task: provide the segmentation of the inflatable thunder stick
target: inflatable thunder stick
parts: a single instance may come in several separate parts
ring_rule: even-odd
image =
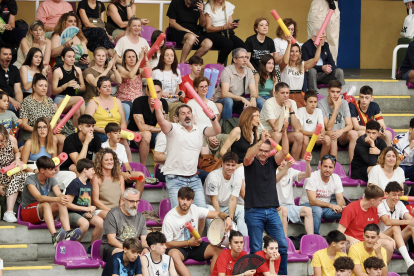
[[[53,157],[52,160],[54,161],[55,165],[55,167],[59,165],[60,163],[60,159],[57,157]]]
[[[21,171],[20,168],[21,167],[16,167],[8,171],[7,172],[7,176],[11,176]],[[23,168],[24,170],[27,169],[27,165],[25,164],[23,164]]]
[[[291,35],[290,31],[287,28],[283,21],[278,14],[274,8],[271,12],[271,13],[276,20],[283,31],[285,33],[286,37]],[[292,37],[291,42],[293,44],[297,43],[296,39]]]
[[[124,131],[126,130],[121,130],[121,138],[128,140],[134,140],[135,136],[132,132]]]
[[[207,68],[204,70],[204,77],[205,77],[210,80],[211,74],[211,69]]]
[[[16,165],[17,164],[14,163],[10,164],[11,165],[5,167],[0,170],[1,173],[3,174],[16,167]]]
[[[140,142],[142,137],[141,136],[139,133],[136,133],[132,131],[121,127],[121,130],[132,133],[134,135],[134,139],[132,139],[136,142]]]
[[[219,73],[220,72],[216,69],[214,69],[211,76],[210,83],[208,90],[208,92],[206,96],[207,99],[211,99],[215,91],[215,88],[217,81]]]
[[[139,181],[137,182],[142,182],[144,179],[145,178],[141,175],[137,177],[132,177],[132,176],[128,179]]]
[[[159,100],[158,100],[154,85],[151,73],[151,69],[145,66],[144,71],[147,83],[148,88],[150,92],[151,98],[155,99],[154,100],[154,108],[157,110],[161,108]]]
[[[409,201],[410,202],[414,202],[414,196],[400,196],[399,200]],[[388,196],[384,196],[383,199],[386,199],[387,197]]]
[[[80,97],[79,101],[74,105],[72,107],[69,111],[56,126],[55,128],[54,126],[53,133],[56,134],[57,134],[58,129],[63,128],[63,127],[66,123],[74,114],[81,106],[84,102],[84,101],[83,97]],[[60,118],[60,115],[59,116]]]
[[[282,147],[273,140],[274,139],[269,138],[270,143],[271,141],[271,146],[277,150],[278,151],[282,151]],[[286,156],[286,158],[288,161],[293,160],[295,161],[293,157],[288,153]]]
[[[55,168],[60,166],[64,162],[68,159],[68,157],[67,153],[63,152],[56,157],[52,158],[55,162],[56,166]],[[54,159],[58,159],[58,163],[57,160]]]
[[[215,116],[207,107],[207,106],[202,100],[195,90],[194,89],[187,81],[184,85],[187,90],[191,95],[197,102],[201,107],[207,116],[211,119]]]
[[[147,54],[147,58],[150,59],[159,49],[159,47],[158,46],[155,46],[151,47]],[[143,68],[144,67],[146,63],[145,58],[143,58],[140,64],[140,68]]]
[[[194,228],[190,222],[186,222],[185,225],[186,229],[187,228],[194,238],[198,240],[199,238],[200,240],[200,236],[196,229]]]
[[[50,123],[52,130],[55,127],[57,122],[66,106],[69,101],[71,97],[68,95],[66,95],[58,109],[52,119]]]
[[[311,153],[318,138],[323,126],[322,124],[317,124],[316,128],[310,140],[306,149],[305,155],[304,156],[305,161],[307,157],[310,156]]]
[[[319,46],[320,42],[320,38],[324,33],[327,26],[334,12],[334,10],[330,9],[316,37],[314,44],[317,46]]]

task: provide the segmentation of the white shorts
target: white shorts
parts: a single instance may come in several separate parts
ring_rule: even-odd
[[[94,216],[99,214],[102,210],[98,209],[97,209],[91,214]]]
[[[287,205],[286,205],[282,207],[286,207],[288,210],[288,219],[293,223],[299,223],[299,222],[303,224],[305,219],[301,218],[300,213],[301,209],[306,206]]]

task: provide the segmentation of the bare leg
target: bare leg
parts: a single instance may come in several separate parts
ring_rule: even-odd
[[[199,219],[198,229],[201,236],[202,232],[203,233],[205,226],[206,220],[204,219]]]
[[[310,140],[309,136],[305,135],[303,135],[303,140],[301,154],[301,158],[304,159],[304,156],[306,152],[306,149],[308,145]]]
[[[180,61],[180,63],[184,63],[193,46],[196,42],[197,37],[194,34],[188,33],[184,36],[184,38],[182,42],[183,46]]]
[[[312,213],[312,209],[309,207],[302,207],[300,213],[301,218],[302,216],[305,217],[305,223],[304,221],[306,234],[314,234],[314,223]]]
[[[73,118],[73,124],[76,128],[78,125],[78,119],[80,115],[84,114],[85,110],[85,104],[82,104],[78,110],[74,113]],[[64,113],[68,112],[72,107],[74,105],[80,100],[81,100],[82,97],[78,96],[73,96],[75,97],[71,97],[63,112]],[[58,104],[58,108],[60,105],[63,101],[63,99],[61,99]]]
[[[391,146],[392,144],[392,133],[390,131],[386,130],[385,131],[384,135],[379,138],[381,138],[386,142],[387,146]]]
[[[146,163],[150,148],[150,143],[152,135],[149,131],[144,131],[140,133],[142,138],[141,141],[139,145],[140,161],[141,164],[146,165]]]
[[[207,259],[211,259],[210,273],[214,272],[213,271],[214,266],[217,259],[222,250],[222,248],[217,247],[210,244],[211,245],[208,245],[204,253],[204,258]]]
[[[270,132],[271,137],[276,143],[280,143],[282,135],[280,132],[276,133],[277,132]]]
[[[303,142],[303,134],[300,132],[294,131],[296,132],[292,132],[288,133],[289,144],[293,144],[292,146],[291,153],[292,157],[296,160],[299,160]]]
[[[393,252],[394,251],[393,244],[390,240],[386,239],[379,239],[378,242],[381,246],[385,248],[387,252],[387,266],[390,263]]]
[[[188,269],[184,263],[183,264],[184,258],[184,257],[180,251],[175,249],[173,249],[169,251],[168,255],[173,259],[175,267],[179,275],[184,276],[191,276],[191,275]]]
[[[84,236],[89,228],[89,222],[85,217],[84,219],[83,217],[79,219],[77,223],[78,226],[81,230],[81,235],[79,239],[76,241],[81,242]]]
[[[46,202],[44,203],[40,203],[38,206],[40,218],[44,220],[50,233],[53,235],[56,231],[54,220],[54,216],[52,212],[52,207],[50,203]]]
[[[143,190],[144,192],[145,181],[145,177],[143,173],[142,172],[135,171],[131,172],[131,174],[132,177],[137,177],[141,176],[143,177],[143,181],[139,182],[140,181],[136,181],[135,189],[139,191],[140,193],[140,199],[142,198]]]
[[[328,155],[331,147],[331,140],[330,136],[326,135],[324,137],[324,144],[323,142],[320,155],[320,157],[321,159],[324,155]]]
[[[125,36],[126,32],[124,31],[120,33],[119,33],[115,40],[115,42],[119,42],[117,41],[124,36]]]
[[[209,39],[205,39],[201,44],[200,48],[195,52],[194,56],[202,57],[203,56],[210,50],[213,45],[212,41]]]
[[[331,139],[330,155],[337,157],[338,148],[337,141],[339,140],[335,139]],[[331,138],[332,133],[331,131],[327,131],[325,135],[329,135]]]
[[[351,163],[352,161],[356,144],[356,139],[357,141],[358,136],[357,132],[355,130],[351,130],[346,133],[343,134],[338,138],[341,145],[343,145],[349,142],[349,151],[348,149],[349,159]]]
[[[105,211],[103,210],[99,212],[98,214],[99,218],[100,216],[104,221],[109,211]]]
[[[95,227],[92,233],[91,244],[96,240],[100,239],[103,229],[103,220],[101,217],[94,215],[90,220],[90,224],[94,226]]]
[[[58,211],[59,215],[59,220],[61,221],[63,229],[66,231],[72,230],[71,229],[69,221],[68,211],[66,206],[63,206],[57,203],[53,203],[55,204],[52,204],[52,208],[53,212],[54,212]]]
[[[7,197],[7,212],[15,210],[14,209],[14,208],[18,194],[18,192],[17,192]]]
[[[286,207],[282,206],[280,207],[282,212],[280,213],[282,213],[281,217],[283,229],[286,237],[287,237],[288,225],[288,209]]]

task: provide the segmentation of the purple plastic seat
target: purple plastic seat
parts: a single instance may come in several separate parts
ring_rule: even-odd
[[[158,178],[158,173],[160,164],[158,162],[155,166],[154,171],[154,177],[157,178]],[[166,188],[166,183],[164,182],[159,182],[158,184],[162,183],[163,188]]]
[[[159,216],[161,220],[161,224],[162,223],[167,213],[171,210],[171,206],[170,199],[168,198],[161,200],[159,206],[159,211],[158,209]]]
[[[219,73],[216,84],[214,85],[216,86],[218,85],[220,81],[220,77],[222,72],[225,68],[223,65],[219,64],[207,64],[206,66],[205,64],[204,70],[208,68],[209,69],[212,71],[215,69],[219,71]]]
[[[312,259],[315,252],[319,250],[324,249],[328,247],[328,244],[326,240],[322,236],[313,234],[311,235],[305,235],[301,238],[300,245],[300,250],[301,254],[307,255],[311,259]]]
[[[21,213],[21,206],[19,205],[18,209],[17,220],[17,224],[24,225],[28,227],[28,229],[48,229],[46,224],[47,223],[43,222],[39,224],[34,224],[27,222],[23,221],[21,218],[20,211]],[[55,222],[55,228],[58,229],[62,227],[62,225],[60,221],[58,220],[56,221]]]
[[[324,97],[323,95],[318,93],[318,101],[322,100]]]
[[[151,175],[147,167],[140,163],[131,162],[130,164],[132,171],[139,171],[143,173],[145,177],[151,177]],[[153,185],[151,184],[145,184],[144,189],[162,189],[164,185],[162,182],[160,182],[158,183]],[[125,171],[125,167],[123,165],[122,170]],[[135,183],[134,186],[135,188]]]
[[[232,117],[235,118],[239,118],[240,116],[240,114],[236,113],[232,113]]]
[[[286,239],[288,247],[288,262],[308,262],[309,258],[307,255],[304,255],[297,252],[293,243],[287,236]]]
[[[343,186],[358,186],[359,182],[358,180],[354,179],[351,178],[347,176],[345,171],[343,167],[340,163],[337,162],[335,165],[334,173],[338,175],[340,178]],[[320,162],[318,165],[318,169],[320,169]]]
[[[168,38],[168,28],[170,27],[167,27],[164,33],[166,34],[166,41],[165,43],[167,47],[174,47],[174,49],[179,49],[178,48],[181,49],[181,48],[183,46],[181,45],[180,45],[181,47],[176,48],[178,47],[177,46],[177,43],[173,41],[169,41]]]
[[[99,261],[100,264],[102,268],[105,266],[106,262],[103,261],[101,257],[99,252],[102,241],[101,239],[94,241],[91,246],[91,259]]]
[[[391,128],[390,127],[386,127],[386,130],[390,131],[392,135],[392,138],[393,140],[396,135],[396,132]]]
[[[414,185],[414,182],[407,180],[403,183],[405,184],[409,186],[410,186]]]
[[[244,242],[243,251],[245,251],[248,255],[250,252],[249,237],[250,236],[244,236]]]
[[[142,26],[141,35],[144,39],[146,39],[149,45],[151,46],[151,39],[152,33],[157,29],[155,28],[154,27],[145,25],[146,26]]]
[[[302,172],[306,172],[306,162],[304,161],[296,161],[295,164],[292,165],[291,168],[298,170]],[[296,185],[298,187],[303,187],[305,179],[304,179],[300,182],[294,182],[293,185]],[[313,170],[311,167],[311,172],[313,172]]]
[[[99,268],[101,264],[98,260],[93,259],[93,260],[88,257],[85,249],[82,244],[76,241],[63,241],[57,244],[55,251],[55,264],[64,265],[66,269],[74,269],[95,268]]]
[[[394,272],[388,272],[387,276],[400,276],[400,275]]]
[[[142,198],[138,206],[138,212],[141,213],[144,211],[154,211],[154,209],[152,205],[147,201],[143,199]],[[159,223],[158,223],[152,220],[148,220],[147,222],[146,220],[146,225],[150,227],[160,226],[163,224]]]
[[[411,84],[411,83],[407,81],[406,83],[407,87],[407,88],[412,89],[414,88],[414,84]]]
[[[328,88],[329,86],[329,84],[318,84],[317,87],[319,89],[324,88]]]
[[[177,67],[180,71],[181,76],[185,76],[191,73],[191,68],[190,70],[189,64],[183,63],[179,63]]]
[[[363,186],[367,186],[367,183],[364,181],[360,179],[354,179],[358,181],[361,187]],[[352,172],[351,168],[353,167],[349,166],[349,175],[351,178],[351,170]]]

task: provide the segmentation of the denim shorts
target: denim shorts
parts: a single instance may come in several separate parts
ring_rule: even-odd
[[[409,74],[412,70],[411,69],[409,70],[405,73],[402,75],[402,79],[404,80],[408,80],[408,76]]]
[[[55,95],[54,102],[57,106],[58,105],[60,100],[62,99],[67,95],[57,95],[56,97]]]

